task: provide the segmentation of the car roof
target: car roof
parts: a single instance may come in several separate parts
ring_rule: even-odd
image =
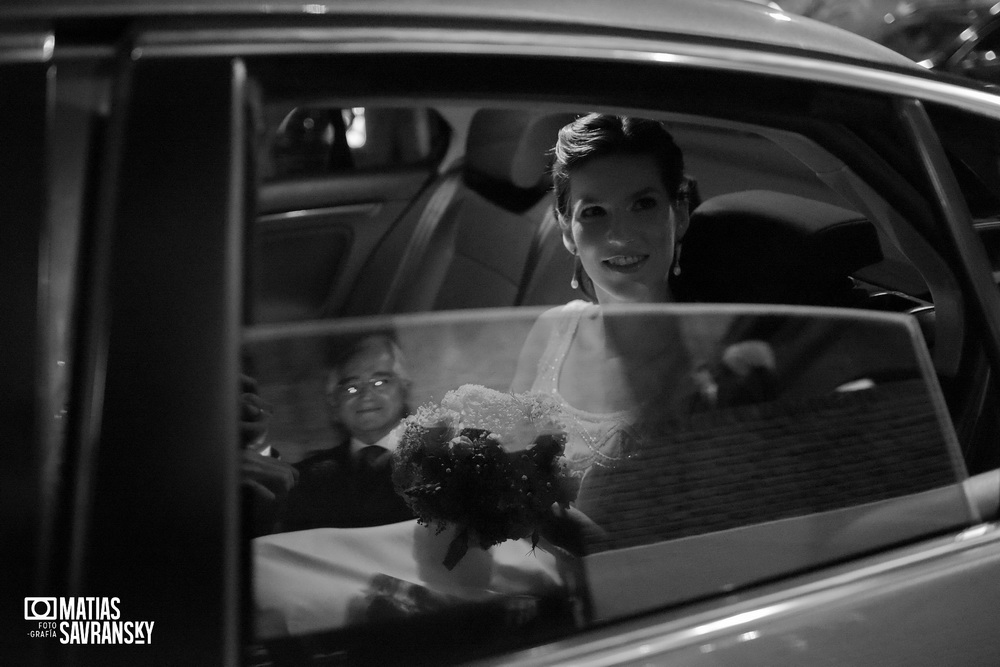
[[[446,21],[464,23],[477,29],[532,30],[550,29],[591,31],[609,34],[631,31],[643,37],[719,40],[737,43],[752,43],[758,48],[790,49],[822,57],[848,58],[886,66],[912,66],[913,62],[889,49],[850,32],[748,0],[631,0],[622,3],[603,0],[438,0],[342,0],[308,3],[297,0],[90,0],[4,0],[0,17],[37,18],[140,17],[283,16],[317,21],[334,17],[367,19],[373,24],[414,21],[427,26]]]

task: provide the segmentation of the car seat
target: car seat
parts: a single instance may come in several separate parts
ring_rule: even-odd
[[[877,233],[872,223],[854,212],[829,204],[779,192],[756,190],[719,195],[701,204],[692,212],[689,230],[684,238],[680,258],[681,275],[671,282],[680,301],[800,304],[865,307],[866,292],[855,287],[850,275],[855,271],[883,259]],[[550,212],[539,231],[539,237],[520,304],[529,305],[563,303],[582,294],[568,291],[574,258],[565,250],[554,214]]]
[[[392,229],[370,259],[354,289],[345,314],[397,313],[466,308],[515,306],[526,263],[536,230],[551,206],[550,152],[559,129],[574,118],[568,114],[540,114],[529,110],[483,109],[474,114],[469,130],[464,158],[457,166],[438,177],[412,209]]]
[[[914,316],[929,347],[933,348],[936,335],[936,311],[932,304],[889,291],[862,286],[853,276],[861,270],[880,263],[884,258],[876,227],[861,214],[831,204],[780,192],[760,190],[751,190],[724,194],[707,200],[692,213],[689,229],[683,240],[679,265],[682,273],[673,282],[676,294],[681,301],[759,303],[845,307],[906,312]]]
[[[686,301],[761,303],[863,307],[868,293],[856,286],[850,275],[883,259],[877,232],[873,224],[858,213],[834,205],[779,192],[752,190],[720,195],[707,200],[692,213],[688,231],[683,240],[679,264],[681,272],[676,281],[677,296]]]

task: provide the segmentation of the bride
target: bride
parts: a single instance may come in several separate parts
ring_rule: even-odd
[[[689,202],[682,153],[664,127],[657,121],[592,113],[561,129],[556,147],[553,173],[557,217],[566,249],[576,257],[572,285],[587,297],[546,312],[537,322],[526,341],[512,387],[512,391],[541,391],[558,397],[569,416],[570,436],[566,456],[577,470],[609,464],[622,454],[622,440],[644,404],[657,399],[661,408],[678,404],[691,390],[686,384],[690,360],[679,332],[658,330],[654,336],[646,327],[650,320],[639,317],[615,317],[614,307],[621,304],[665,303],[675,300],[671,277],[676,275],[681,240],[689,223]],[[663,387],[664,378],[676,385]]]
[[[615,316],[616,305],[670,302],[675,298],[671,282],[689,214],[682,153],[668,132],[656,121],[627,117],[593,114],[575,120],[559,132],[553,169],[557,213],[564,244],[576,259],[573,283],[588,298],[549,310],[536,322],[525,343],[511,390],[543,392],[559,400],[567,416],[566,460],[581,475],[593,466],[608,466],[625,454],[630,428],[644,404],[654,400],[661,408],[690,395],[690,359],[677,332],[658,330],[656,337],[643,327],[644,319]],[[464,600],[502,599],[516,602],[515,614],[531,616],[529,598],[562,589],[566,574],[551,553],[532,549],[524,540],[506,542],[488,551],[471,553],[452,571],[441,564],[448,537],[411,521],[362,529],[318,529],[254,539],[256,626],[261,639],[303,634],[371,620],[374,608],[402,614]],[[672,378],[672,386],[663,386],[663,378]]]

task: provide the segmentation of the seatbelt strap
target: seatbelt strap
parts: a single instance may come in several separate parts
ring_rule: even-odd
[[[380,312],[385,313],[392,312],[400,298],[400,291],[412,283],[425,256],[434,232],[451,203],[461,180],[461,171],[455,171],[445,176],[429,199],[415,226],[411,240],[405,250],[384,301]]]

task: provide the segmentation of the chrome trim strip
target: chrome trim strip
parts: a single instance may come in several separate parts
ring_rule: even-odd
[[[53,34],[49,29],[34,31],[22,31],[0,32],[0,64],[19,63],[42,63],[50,61],[54,52],[55,39]]]
[[[988,91],[957,85],[933,78],[920,68],[912,75],[862,63],[853,63],[789,54],[738,47],[647,40],[597,35],[544,35],[544,43],[538,43],[542,34],[528,33],[509,34],[496,31],[450,31],[439,29],[347,29],[295,28],[263,30],[156,31],[142,34],[136,44],[135,57],[178,57],[202,55],[231,56],[309,54],[385,54],[400,53],[522,56],[574,58],[578,59],[669,63],[674,65],[775,76],[910,97],[947,104],[1000,120],[1000,96]]]
[[[280,224],[286,221],[295,220],[300,222],[305,219],[326,216],[359,216],[363,215],[371,217],[377,214],[383,206],[379,203],[369,203],[365,204],[349,204],[319,208],[260,214],[256,220],[256,224]]]
[[[973,226],[976,231],[990,231],[1000,229],[1000,220],[990,220],[986,221],[978,221],[973,223]]]
[[[342,335],[382,327],[401,329],[437,324],[496,321],[503,322],[525,318],[532,321],[547,310],[545,306],[513,306],[497,308],[474,308],[451,311],[432,311],[376,316],[361,316],[267,324],[248,325],[243,328],[245,342],[257,343],[303,337]],[[619,305],[619,313],[673,313],[691,317],[704,313],[729,314],[733,316],[776,315],[827,317],[841,319],[845,318],[845,310],[841,308],[779,304],[729,304],[672,303],[668,304],[647,304]],[[872,310],[852,310],[846,315],[851,321],[871,323],[889,322],[905,326],[908,330],[917,331],[917,326],[912,317],[902,313]]]

